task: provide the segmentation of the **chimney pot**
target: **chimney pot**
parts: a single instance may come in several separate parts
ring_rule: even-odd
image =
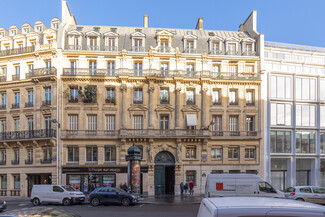
[[[148,15],[144,15],[144,28],[148,28],[149,20],[149,16]]]
[[[203,30],[203,17],[199,17],[197,22],[196,29],[201,30]]]

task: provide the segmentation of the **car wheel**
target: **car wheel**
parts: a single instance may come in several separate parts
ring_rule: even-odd
[[[94,206],[98,206],[100,204],[100,200],[97,198],[92,198],[91,201],[91,205]]]
[[[130,200],[129,198],[123,198],[121,202],[122,205],[125,206],[129,206],[131,201]]]
[[[32,201],[33,205],[36,206],[40,205],[40,200],[38,198],[34,198]]]
[[[306,201],[302,198],[298,198],[295,200],[300,201]]]
[[[64,206],[69,206],[71,202],[70,199],[66,198],[65,198],[62,203],[63,203]]]

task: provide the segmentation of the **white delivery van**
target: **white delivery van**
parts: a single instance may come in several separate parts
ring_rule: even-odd
[[[59,203],[67,206],[73,203],[81,203],[85,200],[85,196],[82,192],[78,191],[70,186],[64,185],[34,185],[32,189],[31,196],[31,202],[32,202],[34,206],[36,206],[42,203]]]
[[[266,197],[285,198],[284,194],[280,191],[275,189],[268,183],[258,176],[253,174],[210,174],[207,178],[205,189],[205,197],[231,196],[251,196]]]
[[[293,217],[324,217],[325,210],[324,206],[314,204],[306,202],[292,200],[286,199],[272,198],[252,197],[216,197],[214,198],[204,198],[201,203],[197,216],[198,217],[239,217],[248,216],[283,217],[288,216]]]

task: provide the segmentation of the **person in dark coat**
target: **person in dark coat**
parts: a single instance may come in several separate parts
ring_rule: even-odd
[[[185,198],[187,196],[188,186],[187,182],[186,184],[185,182],[184,188],[185,194]]]
[[[182,181],[180,184],[181,197],[182,196],[183,196],[184,189],[184,185]]]
[[[123,185],[123,190],[126,192],[128,192],[128,187],[126,183]]]

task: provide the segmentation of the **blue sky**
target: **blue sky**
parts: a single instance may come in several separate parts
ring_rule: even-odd
[[[265,40],[270,41],[325,47],[325,30],[324,26],[325,16],[325,0],[230,0],[226,1],[216,0],[166,0],[162,1],[146,0],[121,0],[117,1],[109,0],[67,0],[69,4],[70,9],[75,16],[78,24],[85,25],[133,26],[143,26],[143,14],[149,14],[149,27],[172,28],[195,28],[198,17],[204,17],[204,29],[223,30],[237,31],[240,23],[243,23],[252,10],[257,10],[258,14],[258,31],[265,34]],[[13,24],[19,27],[25,22],[33,23],[37,20],[41,20],[48,26],[51,18],[56,17],[61,18],[61,0],[0,0],[0,8],[4,9],[0,15],[0,26],[7,28]]]

